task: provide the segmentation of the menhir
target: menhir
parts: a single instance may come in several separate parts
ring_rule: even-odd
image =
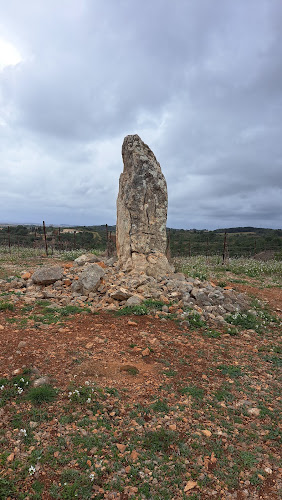
[[[119,261],[122,267],[127,270],[143,271],[148,275],[155,277],[174,272],[174,268],[169,263],[166,256],[166,247],[167,243],[166,232],[167,208],[167,185],[159,164],[150,148],[142,141],[138,135],[130,135],[125,137],[122,148],[122,153],[124,169],[120,177],[117,204],[117,253]]]

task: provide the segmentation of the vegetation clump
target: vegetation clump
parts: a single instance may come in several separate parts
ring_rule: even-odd
[[[43,385],[38,387],[35,387],[31,388],[29,392],[27,398],[35,405],[40,405],[44,403],[51,402],[55,399],[57,395],[57,391],[50,385],[46,384]]]

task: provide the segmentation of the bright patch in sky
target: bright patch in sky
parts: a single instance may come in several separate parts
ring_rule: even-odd
[[[0,39],[0,70],[4,69],[4,67],[11,65],[15,65],[21,61],[22,59],[20,54],[16,47],[14,46],[10,43],[2,39]]]

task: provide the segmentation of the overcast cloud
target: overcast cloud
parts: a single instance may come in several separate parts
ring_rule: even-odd
[[[38,222],[87,225],[115,223],[119,175],[122,171],[121,146],[125,135],[137,133],[153,150],[167,179],[169,197],[168,226],[182,228],[209,228],[247,226],[281,228],[282,190],[282,0],[176,0],[70,0],[0,0],[0,222]]]

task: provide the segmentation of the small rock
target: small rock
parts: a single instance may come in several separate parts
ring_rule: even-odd
[[[118,443],[117,442],[116,446],[121,453],[125,453],[124,452],[126,448],[126,445]]]
[[[259,416],[261,412],[262,411],[258,408],[254,407],[247,410],[247,411],[249,415],[254,416]]]
[[[30,420],[29,425],[31,429],[35,429],[39,424],[38,422],[31,421]]]
[[[7,461],[10,462],[12,462],[14,459],[15,455],[16,454],[12,453],[7,457]]]
[[[133,450],[130,455],[130,459],[131,457],[132,461],[136,461],[138,457],[138,452],[137,454],[136,450]]]
[[[38,387],[44,385],[48,385],[50,382],[50,380],[48,376],[43,376],[45,377],[42,377],[38,379],[37,379],[33,382],[33,386],[36,387]]]
[[[117,290],[116,290],[110,294],[110,297],[115,300],[121,301],[129,299],[131,295],[126,289],[121,287]]]
[[[18,345],[18,348],[21,349],[21,348],[26,346],[27,344],[27,342],[25,341],[20,341]]]
[[[22,373],[23,371],[23,369],[21,368],[17,368],[19,369],[15,369],[12,373],[12,375],[18,375]]]
[[[184,492],[186,492],[196,487],[197,486],[197,482],[190,480],[189,480],[186,485],[184,489]]]
[[[26,272],[22,274],[21,277],[23,280],[27,280],[31,278],[31,274],[30,272]]]
[[[134,322],[135,321],[128,320],[128,325],[133,326],[138,326],[138,323]]]
[[[147,348],[143,350],[141,354],[142,354],[143,357],[146,357],[150,355],[150,350]]]

